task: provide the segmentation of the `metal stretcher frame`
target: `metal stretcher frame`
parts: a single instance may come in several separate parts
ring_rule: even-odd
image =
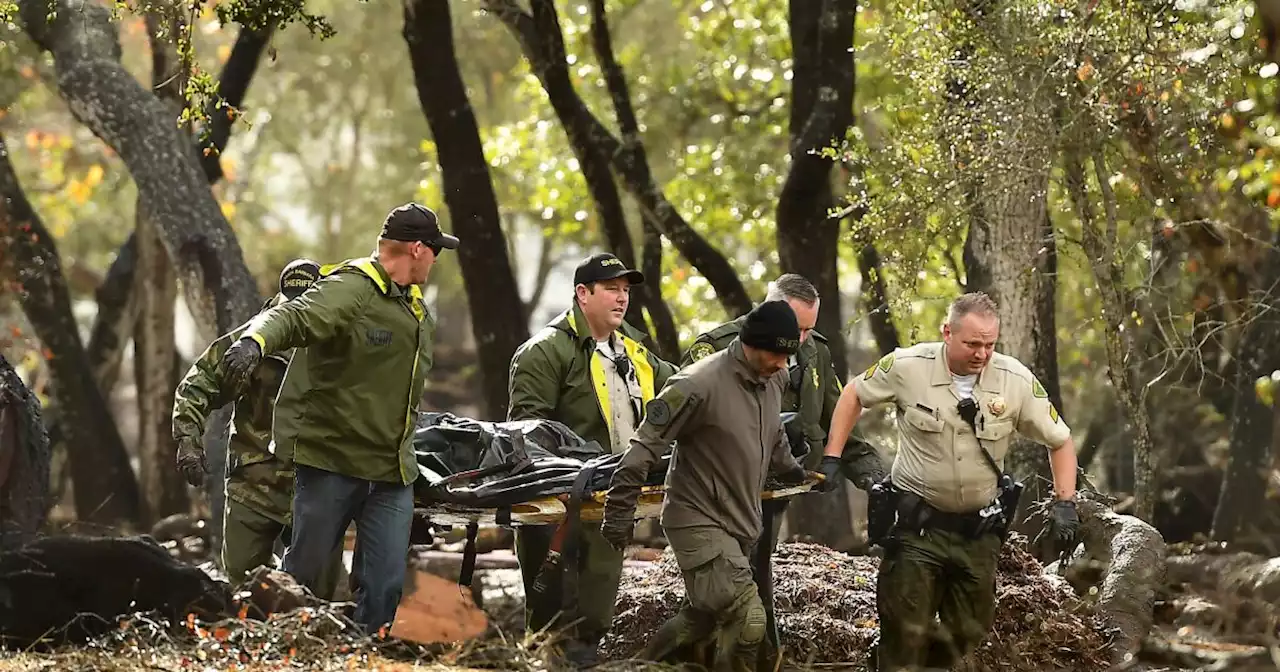
[[[821,477],[811,472],[805,482],[799,485],[762,492],[762,535],[750,560],[753,573],[766,613],[766,633],[774,651],[779,649],[779,634],[774,610],[772,564],[772,551],[776,542],[773,532],[773,522],[789,498],[812,491],[822,481]],[[510,527],[545,525],[557,525],[565,519],[567,495],[545,497],[511,505],[509,515]],[[489,527],[506,526],[498,524],[499,514],[498,508],[475,508],[434,502],[429,506],[418,506],[428,515],[434,524],[464,527],[473,524]],[[643,487],[636,506],[635,519],[641,520],[660,517],[666,487],[660,485]],[[582,521],[597,522],[602,521],[606,492],[597,491],[582,503],[579,515]]]

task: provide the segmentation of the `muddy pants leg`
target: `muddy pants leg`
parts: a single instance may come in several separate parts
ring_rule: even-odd
[[[285,529],[284,525],[256,511],[252,507],[228,497],[224,510],[224,527],[221,552],[222,563],[231,584],[236,585],[243,581],[248,573],[260,566],[265,565],[269,567],[273,565],[273,551],[276,540]]]
[[[601,640],[609,630],[613,619],[615,604],[621,577],[624,557],[623,552],[613,547],[600,533],[600,525],[584,521],[580,528],[581,532],[579,544],[580,562],[578,566],[577,591],[577,613],[570,616],[581,619],[575,629],[574,641],[582,651],[577,660],[588,662],[595,658],[595,652]]]
[[[951,561],[946,582],[941,587],[938,615],[945,638],[930,644],[927,662],[932,667],[949,668],[978,646],[986,636],[994,620],[996,568],[1002,541],[997,535],[989,534],[977,539],[968,539],[956,533],[939,532],[939,538],[946,538]]]
[[[928,530],[921,534],[901,532],[886,542],[886,548],[877,579],[877,607],[880,624],[880,636],[876,654],[878,663],[877,672],[898,672],[917,669],[924,664],[934,617],[940,602],[939,586],[947,560],[946,549],[938,540],[936,531]]]
[[[752,576],[751,564],[747,556],[750,545],[733,537],[720,528],[711,526],[668,529],[667,535],[682,571],[689,607],[694,612],[713,615],[715,622],[720,628],[716,650],[716,668],[722,670],[749,670],[755,668],[759,646],[765,635],[765,611]],[[703,633],[695,631],[688,627],[699,622],[688,618],[682,644]]]
[[[546,559],[556,527],[551,525],[520,526],[514,530],[514,546],[522,576],[525,599],[524,611],[526,631],[531,633],[544,629],[555,619],[559,610],[558,601],[561,595],[558,581],[547,590],[542,602],[535,602],[536,592],[533,588],[539,570]],[[555,628],[563,627],[564,623],[559,620],[555,620]]]

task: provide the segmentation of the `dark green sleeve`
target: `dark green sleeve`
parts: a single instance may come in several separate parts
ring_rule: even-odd
[[[818,343],[818,363],[820,379],[823,390],[823,404],[820,419],[820,423],[824,432],[829,432],[831,418],[842,391],[842,385],[839,377],[834,369],[829,349],[824,344]]]
[[[696,421],[701,404],[701,396],[695,380],[683,375],[675,375],[646,407],[645,417],[630,440],[619,465],[612,476],[605,503],[606,507],[634,509],[642,486],[652,468],[691,421]]]
[[[696,337],[692,344],[683,354],[680,361],[679,367],[684,368],[698,360],[723,348],[728,343],[717,343],[717,339],[713,338],[710,332],[706,332]]]
[[[559,402],[560,381],[563,377],[549,355],[546,341],[523,344],[513,356],[509,368],[509,401],[507,419],[511,421],[517,420],[550,418]]]
[[[195,361],[179,383],[175,391],[172,419],[173,439],[194,438],[199,441],[203,435],[208,414],[234,400],[233,391],[229,389],[224,392],[221,365],[223,354],[239,338],[245,327],[243,326],[213,341]]]
[[[340,272],[321,279],[299,297],[263,312],[252,320],[244,335],[257,341],[264,355],[296,347],[303,347],[331,338],[357,318],[363,311],[374,290],[370,280],[361,274]]]
[[[649,361],[654,373],[654,387],[655,393],[663,389],[666,385],[671,376],[675,374],[678,370],[674,365],[656,356],[650,351],[648,354]]]
[[[771,453],[769,469],[772,474],[785,474],[801,467],[792,452],[790,443],[785,430],[785,426],[780,423]],[[787,385],[784,375],[778,385],[784,390]]]

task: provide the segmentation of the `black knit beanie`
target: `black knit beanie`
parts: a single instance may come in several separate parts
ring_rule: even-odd
[[[798,322],[792,307],[782,300],[773,300],[760,303],[748,313],[739,337],[744,345],[777,353],[790,355],[796,353],[800,347]]]

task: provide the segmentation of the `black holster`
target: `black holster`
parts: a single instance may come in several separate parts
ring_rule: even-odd
[[[890,480],[886,479],[873,485],[868,494],[868,542],[872,545],[881,545],[890,535],[897,520],[899,500],[902,493],[893,486]]]

